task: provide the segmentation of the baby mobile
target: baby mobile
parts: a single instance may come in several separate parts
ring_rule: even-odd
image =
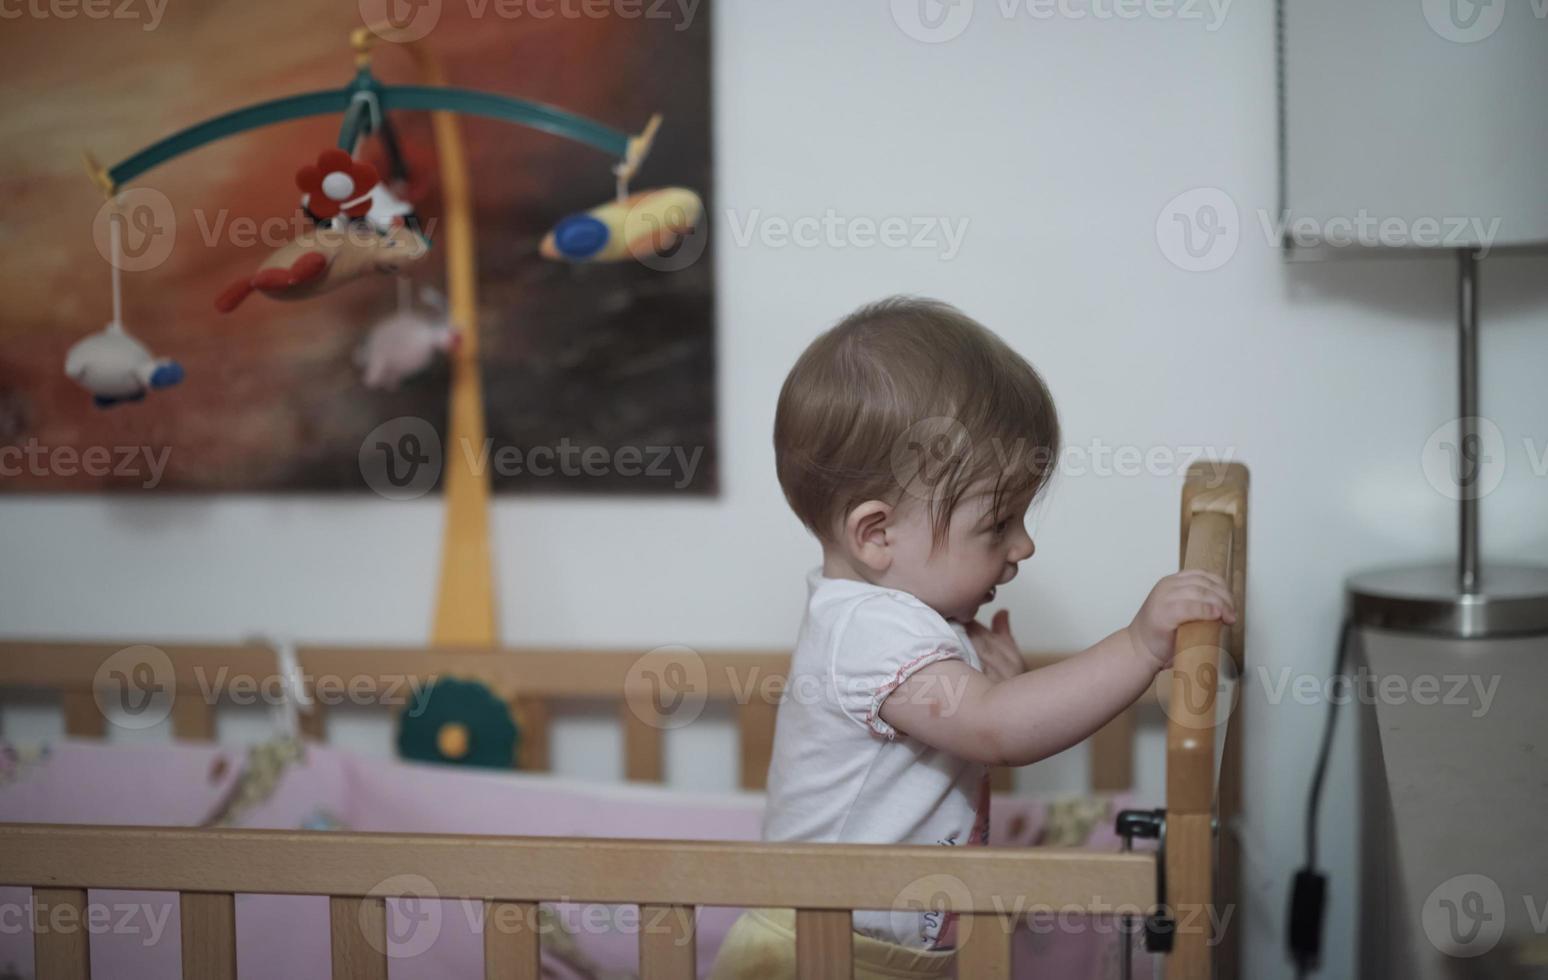
[[[368,51],[371,41],[356,31],[357,73],[346,88],[291,96],[238,109],[175,133],[107,169],[86,154],[88,170],[110,199],[117,200],[124,184],[162,163],[227,136],[299,118],[337,113],[344,116],[337,147],[315,153],[294,174],[306,230],[268,256],[250,276],[233,283],[214,299],[218,312],[232,314],[254,292],[279,301],[303,300],[363,279],[402,274],[429,255],[432,246],[413,210],[426,185],[424,174],[412,172],[392,124],[392,112],[415,110],[483,116],[535,128],[593,146],[616,157],[614,198],[585,213],[566,216],[543,238],[538,251],[546,259],[573,262],[617,262],[671,251],[700,220],[703,202],[690,188],[662,188],[630,194],[629,183],[651,149],[662,118],[654,115],[640,134],[633,137],[555,107],[485,92],[437,85],[388,85],[373,77]],[[66,356],[66,371],[102,408],[142,400],[148,391],[177,384],[185,374],[175,360],[157,358],[126,329],[122,310],[120,221],[110,221],[112,319],[104,330],[76,342]],[[375,325],[354,356],[367,386],[389,388],[426,367],[437,353],[451,352],[464,339],[430,294],[431,315],[415,310],[407,280],[399,278],[398,312]],[[376,136],[386,158],[387,177],[359,154],[367,136]]]
[[[306,229],[212,299],[217,310],[236,317],[249,300],[301,301],[357,281],[389,281],[425,259],[433,249],[413,210],[429,188],[429,162],[404,151],[393,126],[394,113],[429,111],[435,142],[434,163],[444,217],[437,249],[445,254],[446,294],[444,306],[432,299],[425,312],[414,308],[412,291],[404,278],[397,282],[398,312],[371,331],[354,354],[368,387],[391,387],[443,352],[451,364],[446,445],[481,445],[485,431],[476,330],[477,284],[471,188],[457,118],[466,114],[513,123],[586,144],[612,157],[613,195],[600,206],[561,219],[538,246],[543,258],[574,263],[640,261],[662,271],[674,265],[650,260],[673,251],[696,228],[704,212],[701,200],[691,188],[670,187],[631,193],[630,185],[662,126],[658,113],[634,136],[556,107],[482,91],[450,87],[429,45],[382,25],[352,32],[356,75],[343,89],[303,93],[241,108],[177,132],[106,169],[86,153],[87,170],[110,201],[121,202],[120,188],[160,164],[225,137],[298,118],[343,114],[337,146],[298,152],[295,181]],[[497,643],[496,603],[489,535],[489,474],[473,469],[472,454],[447,452],[442,477],[444,509],[439,586],[430,639],[436,646],[491,648]],[[143,399],[148,391],[176,385],[185,375],[176,361],[157,358],[128,332],[121,305],[118,222],[111,222],[113,318],[106,329],[77,343],[67,355],[66,372],[104,408]],[[372,49],[381,40],[398,45],[413,59],[423,85],[384,84],[371,72]],[[376,161],[361,157],[362,140],[375,137]]]

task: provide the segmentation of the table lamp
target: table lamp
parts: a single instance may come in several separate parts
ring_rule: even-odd
[[[1280,211],[1287,257],[1340,260],[1357,255],[1452,255],[1456,256],[1458,348],[1458,431],[1445,450],[1454,455],[1459,547],[1455,562],[1362,571],[1347,581],[1350,616],[1360,626],[1469,638],[1548,632],[1548,567],[1483,562],[1479,550],[1480,460],[1478,365],[1480,263],[1495,253],[1543,250],[1548,242],[1548,18],[1529,0],[1279,0],[1277,11]]]

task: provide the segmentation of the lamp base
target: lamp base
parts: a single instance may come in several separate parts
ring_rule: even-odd
[[[1465,639],[1548,633],[1548,567],[1489,564],[1479,571],[1477,591],[1462,593],[1455,563],[1371,570],[1350,577],[1346,584],[1349,611],[1357,626],[1422,633]]]

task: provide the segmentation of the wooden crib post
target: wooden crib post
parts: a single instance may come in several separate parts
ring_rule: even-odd
[[[90,980],[89,935],[86,928],[86,891],[82,889],[60,888],[35,888],[32,893],[34,932],[35,975],[48,980]]]
[[[181,740],[203,742],[213,741],[215,737],[215,706],[206,702],[198,691],[193,689],[177,689],[174,694],[171,710],[172,726],[174,737]]]
[[[369,897],[330,897],[330,932],[332,980],[388,980],[385,899]]]
[[[182,976],[187,980],[236,980],[236,937],[233,893],[179,893],[181,936]]]
[[[541,980],[539,917],[539,903],[486,901],[484,924],[484,980]]]
[[[797,976],[805,980],[849,980],[852,976],[852,914],[849,910],[796,909],[796,935]]]
[[[632,781],[662,782],[663,778],[663,724],[654,699],[649,693],[630,691],[618,702],[624,742],[625,779]]]
[[[690,905],[646,905],[640,905],[639,941],[640,980],[677,980],[696,977],[696,932],[695,907]]]
[[[68,736],[79,738],[102,738],[106,731],[106,719],[89,687],[84,690],[66,690],[62,696],[62,702],[65,732]]]
[[[1240,620],[1245,618],[1245,546],[1248,474],[1241,464],[1228,464],[1216,472],[1215,464],[1193,464],[1183,496],[1182,525],[1183,568],[1208,570],[1221,574],[1232,589],[1239,620],[1234,629],[1214,620],[1186,623],[1177,630],[1171,690],[1168,702],[1166,825],[1166,865],[1167,897],[1177,930],[1166,963],[1167,980],[1208,980],[1213,976],[1222,937],[1216,934],[1216,920],[1229,929],[1227,915],[1239,911],[1225,903],[1235,900],[1233,888],[1217,890],[1215,749],[1218,732],[1218,698],[1224,678],[1238,677],[1242,654]]]
[[[1238,980],[1241,968],[1242,902],[1241,874],[1242,862],[1241,828],[1243,767],[1241,738],[1245,725],[1246,697],[1239,697],[1228,723],[1221,757],[1217,809],[1218,828],[1216,844],[1216,907],[1233,914],[1219,938],[1215,975],[1216,980]]]
[[[550,719],[547,701],[541,697],[519,696],[513,699],[512,706],[520,731],[517,754],[517,768],[529,772],[548,772],[551,764],[549,743]]]
[[[314,699],[310,711],[300,712],[300,725],[303,738],[319,743],[326,743],[328,739],[327,718],[327,708]]]
[[[738,708],[739,745],[739,787],[748,790],[764,790],[769,764],[772,757],[774,731],[778,705],[755,692],[749,701]]]

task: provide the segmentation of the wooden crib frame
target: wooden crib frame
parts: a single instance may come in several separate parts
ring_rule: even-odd
[[[410,874],[430,880],[440,898],[484,901],[486,979],[539,978],[538,902],[555,900],[638,905],[641,980],[694,977],[694,907],[701,905],[794,907],[801,977],[825,979],[851,976],[852,909],[917,908],[920,881],[950,882],[929,897],[960,914],[958,976],[974,980],[1009,977],[1012,926],[1030,909],[1110,915],[1116,910],[1156,911],[1160,879],[1175,926],[1165,972],[1170,980],[1238,975],[1238,819],[1241,807],[1241,712],[1215,725],[1219,678],[1242,674],[1245,613],[1247,471],[1241,464],[1194,464],[1182,496],[1182,567],[1214,570],[1233,584],[1239,617],[1234,627],[1195,622],[1180,629],[1171,686],[1200,696],[1162,699],[1167,718],[1165,858],[1147,852],[1107,853],[1070,849],[802,844],[0,824],[0,884],[32,886],[35,907],[85,911],[87,888],[167,890],[179,892],[185,978],[235,980],[235,893],[330,895],[334,980],[387,980],[385,899],[398,894],[389,883]],[[615,701],[623,731],[627,779],[661,781],[663,731],[651,673],[682,657],[682,651],[452,650],[304,647],[297,654],[306,678],[363,678],[374,692],[408,678],[473,677],[511,701],[523,724],[519,768],[548,769],[548,708],[553,698]],[[106,722],[93,693],[100,667],[123,643],[0,642],[0,687],[58,691],[70,736],[103,736]],[[741,786],[762,789],[787,653],[702,652],[704,697],[736,703]],[[214,735],[214,704],[204,696],[215,678],[265,678],[275,674],[275,654],[264,647],[167,644],[176,684],[171,719],[177,737],[209,741]],[[1118,791],[1132,785],[1136,705],[1091,739],[1092,789]],[[37,929],[35,943],[38,980],[86,980],[90,975],[87,932]],[[308,737],[326,738],[326,711],[303,716]],[[1028,654],[1033,669],[1056,658]],[[1223,739],[1217,797],[1216,746]]]

